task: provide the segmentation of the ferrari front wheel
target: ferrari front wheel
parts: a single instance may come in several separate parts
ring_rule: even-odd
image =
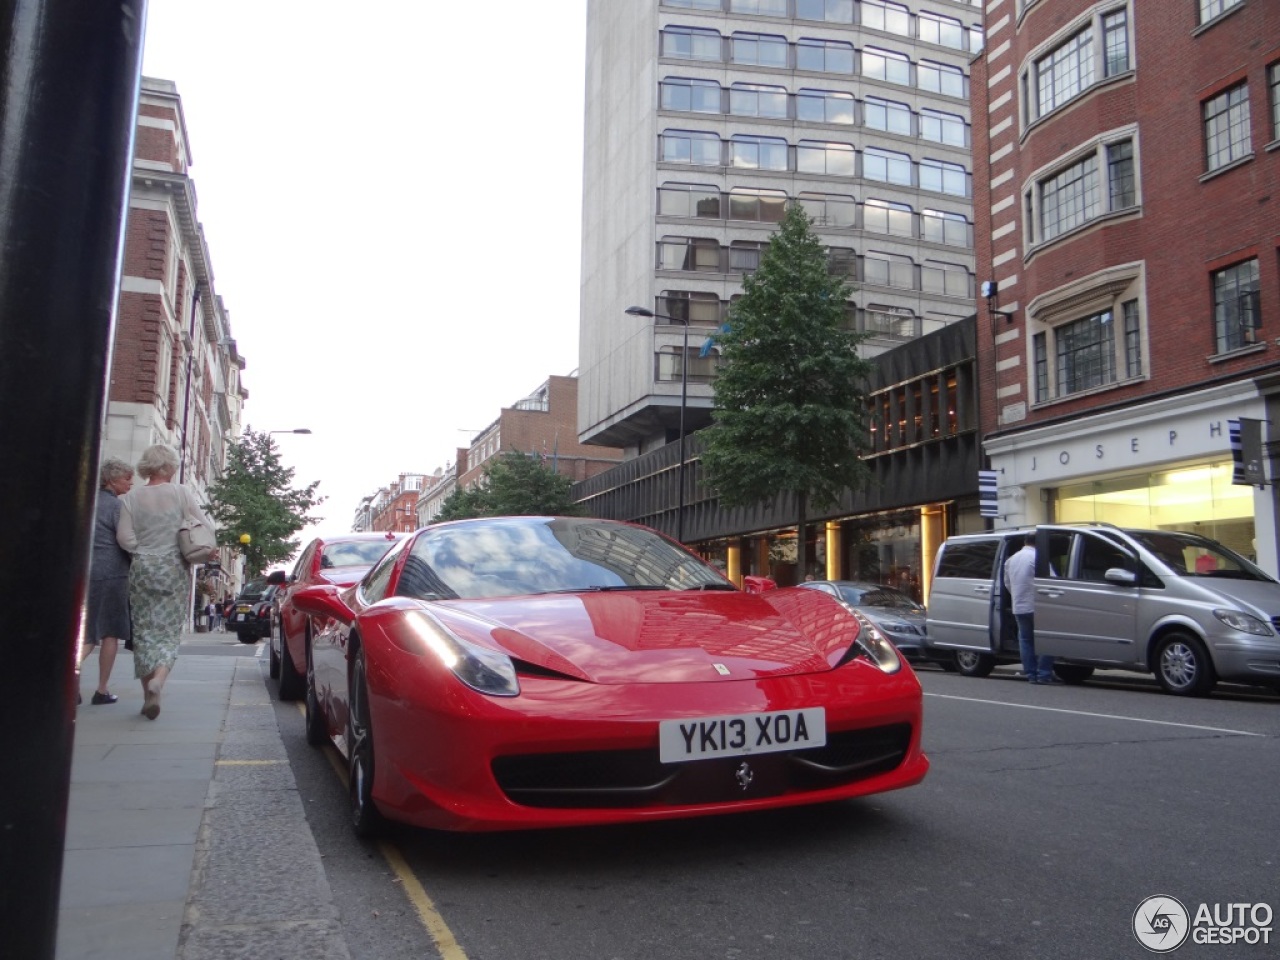
[[[315,678],[315,673],[309,642],[307,648],[306,688],[304,696],[305,718],[305,735],[307,743],[312,746],[321,746],[329,740],[329,734],[326,719],[319,704]]]
[[[375,758],[368,697],[367,670],[363,648],[357,646],[352,663],[346,740],[348,751],[348,784],[353,829],[359,837],[368,837],[377,833],[382,821],[372,797]]]

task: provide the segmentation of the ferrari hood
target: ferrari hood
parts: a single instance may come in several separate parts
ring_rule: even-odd
[[[445,602],[431,605],[434,613],[461,635],[499,646],[513,658],[547,669],[602,683],[735,681],[755,677],[773,677],[826,671],[838,662],[858,633],[857,621],[832,599],[810,590],[786,589],[759,595],[734,592],[606,592]]]

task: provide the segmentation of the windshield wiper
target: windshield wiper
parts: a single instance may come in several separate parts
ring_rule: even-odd
[[[707,591],[711,590],[724,591],[737,591],[737,589],[733,584],[724,582],[711,582],[698,585],[689,589],[700,591]]]
[[[667,587],[659,585],[627,585],[591,585],[563,588],[552,590],[538,591],[536,595],[596,592],[639,591],[668,590]]]

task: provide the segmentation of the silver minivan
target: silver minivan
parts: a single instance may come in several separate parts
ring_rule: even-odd
[[[1082,683],[1099,667],[1153,672],[1164,690],[1176,695],[1203,696],[1220,680],[1265,685],[1280,690],[1280,583],[1244,558],[1213,540],[1191,533],[1065,524],[1036,526],[1035,627],[1037,653],[1058,657],[1055,673],[1067,683]],[[953,536],[945,541],[937,556],[927,604],[928,655],[969,676],[987,676],[998,663],[1019,663],[1016,627],[1003,581],[1004,560],[1024,544],[1027,528]]]

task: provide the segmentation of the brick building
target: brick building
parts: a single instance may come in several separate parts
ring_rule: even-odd
[[[1271,491],[1233,484],[1229,423],[1238,419],[1276,422],[1280,359],[1280,4],[1256,0],[993,0],[986,5],[987,50],[972,67],[977,278],[999,284],[979,317],[984,451],[999,474],[1000,525],[1045,520],[1096,520],[1147,527],[1195,530],[1217,538],[1277,573],[1275,511]]]
[[[222,473],[227,442],[239,432],[242,406],[248,395],[240,378],[245,365],[231,336],[229,315],[215,289],[209,252],[197,215],[195,186],[188,173],[190,146],[180,98],[172,81],[142,78],[126,237],[102,454],[135,463],[143,449],[154,443],[168,443],[181,453],[180,479],[200,492]]]
[[[423,474],[411,473],[401,473],[399,478],[387,487],[380,489],[369,501],[367,513],[368,526],[355,528],[376,531],[410,532],[418,527],[417,511],[418,503],[426,478]]]

